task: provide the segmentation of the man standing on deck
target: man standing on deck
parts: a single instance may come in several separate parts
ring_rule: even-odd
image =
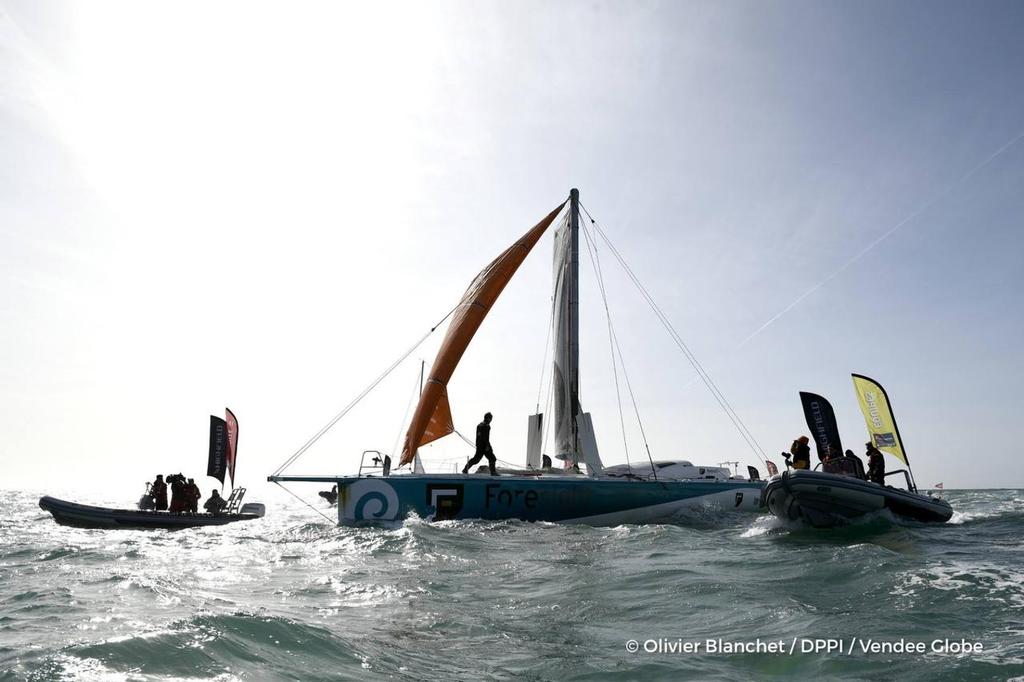
[[[463,475],[469,473],[469,469],[480,461],[483,457],[487,458],[491,476],[496,476],[496,459],[489,440],[490,428],[490,424],[492,420],[492,414],[488,411],[484,416],[484,420],[477,426],[475,443],[476,449],[475,455],[465,466],[462,471]]]
[[[198,486],[192,478],[188,478],[187,491],[188,511],[192,513],[197,513],[198,502],[201,498],[201,492]]]
[[[210,496],[204,506],[206,512],[213,515],[218,515],[224,512],[227,507],[227,502],[221,497],[216,489],[213,489]]]
[[[163,475],[157,475],[155,480],[151,487],[151,492],[154,497],[156,510],[161,511],[165,511],[168,509],[167,486],[163,479]]]
[[[883,486],[885,485],[885,463],[883,453],[871,442],[866,442],[866,452],[869,464],[868,471],[868,479],[871,481]]]

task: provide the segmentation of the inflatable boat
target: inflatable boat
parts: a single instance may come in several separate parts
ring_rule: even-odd
[[[39,500],[39,507],[51,513],[57,524],[82,528],[179,529],[203,526],[222,525],[239,521],[255,520],[264,516],[265,508],[263,504],[255,503],[244,504],[237,513],[226,513],[217,515],[201,513],[173,513],[162,511],[117,509],[85,505],[58,499],[46,495]]]
[[[952,517],[951,505],[941,498],[882,485],[849,475],[806,470],[788,470],[770,480],[763,493],[765,505],[772,514],[786,520],[803,520],[815,527],[829,527],[843,524],[854,518],[885,509],[899,516],[923,522],[944,523]]]

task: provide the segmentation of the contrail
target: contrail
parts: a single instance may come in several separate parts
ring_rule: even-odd
[[[1024,138],[1024,131],[1022,131],[974,167],[923,204],[909,215],[874,240],[826,277],[814,285],[770,318],[738,344],[737,351],[808,297],[847,269],[895,232],[924,213],[959,186],[967,181]]]

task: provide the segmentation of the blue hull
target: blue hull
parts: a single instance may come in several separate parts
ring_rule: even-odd
[[[622,479],[596,479],[568,476],[510,476],[413,474],[388,477],[275,477],[270,480],[337,483],[339,525],[350,525],[368,522],[401,521],[413,515],[432,520],[456,519],[519,520],[603,525],[671,520],[676,513],[688,508],[715,508],[727,511],[759,511],[763,483],[744,481],[641,481]]]

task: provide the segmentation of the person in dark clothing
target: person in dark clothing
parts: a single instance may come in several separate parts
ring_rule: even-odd
[[[147,482],[146,487],[146,492],[141,497],[138,503],[138,508],[141,510],[155,510],[156,503],[152,491],[152,484]]]
[[[858,477],[862,479],[866,478],[865,471],[862,460],[858,457],[855,454],[852,450],[847,449],[845,452],[845,456],[849,461],[853,462],[858,473]]]
[[[487,458],[491,476],[496,476],[496,458],[489,440],[490,428],[490,424],[492,420],[492,414],[489,412],[484,415],[484,420],[477,426],[476,437],[476,451],[474,457],[468,461],[462,471],[463,475],[469,473],[470,468],[478,463],[483,457]]]
[[[188,511],[192,513],[197,513],[199,499],[201,499],[201,493],[199,488],[192,478],[188,479],[186,494],[187,492]]]
[[[860,460],[853,455],[852,451],[848,450],[843,456],[838,454],[838,449],[830,446],[828,451],[832,456],[823,462],[822,466],[822,470],[827,473],[839,474],[860,479],[864,479],[864,473],[863,466]]]
[[[227,502],[221,497],[216,489],[213,489],[210,496],[204,505],[204,509],[209,513],[213,515],[219,515],[227,508]]]
[[[830,444],[826,447],[825,452],[823,457],[819,457],[822,462],[834,459],[839,459],[843,456],[838,449],[834,446]]]
[[[184,476],[181,473],[167,476],[167,481],[170,485],[171,491],[171,497],[169,511],[172,513],[181,513],[186,512],[188,508],[187,497],[187,485]]]
[[[159,511],[166,511],[168,507],[167,486],[163,479],[163,475],[157,475],[155,480],[151,488],[151,493],[155,500],[155,509]]]
[[[885,464],[883,454],[871,441],[866,444],[866,455],[868,459],[868,479],[871,481],[880,485],[884,485],[885,469]]]
[[[810,459],[809,438],[806,436],[802,436],[794,440],[789,453],[781,453],[788,463],[790,455],[792,458],[792,462],[790,462],[794,469],[801,469],[805,470],[810,468]]]

